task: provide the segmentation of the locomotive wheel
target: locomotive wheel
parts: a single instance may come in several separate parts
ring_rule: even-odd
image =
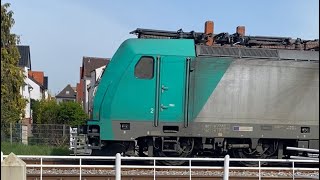
[[[194,139],[192,138],[180,138],[179,140],[180,146],[178,152],[164,152],[161,150],[161,146],[154,147],[154,155],[158,157],[190,157],[192,154],[193,149],[194,145]],[[188,161],[178,161],[162,160],[164,161],[159,161],[160,164],[171,166],[178,166],[183,164],[187,162]],[[158,141],[158,143],[155,143],[159,145],[159,142],[161,145],[161,141]]]
[[[247,149],[235,149],[231,152],[233,152],[233,156],[237,158],[246,158],[255,159],[253,158],[260,159],[265,159],[272,158],[275,153],[277,150],[278,146],[278,142],[276,141],[262,141],[262,148],[259,152],[257,149],[245,148]],[[244,161],[240,161],[239,163],[245,166],[251,167],[255,167],[259,166],[259,162],[255,161],[255,162]],[[261,162],[260,166],[261,165],[265,165],[268,163],[266,162]]]
[[[255,159],[253,158],[260,159],[265,159],[267,158],[266,155],[263,154],[261,155],[255,152],[252,154],[250,153],[254,152],[250,149],[236,149],[232,151],[234,152],[233,153],[234,157],[239,158],[246,158]],[[250,167],[257,167],[259,166],[259,162],[253,161],[255,162],[245,161],[240,161],[239,163],[245,166]],[[260,164],[262,165],[267,164],[264,162],[262,163]]]

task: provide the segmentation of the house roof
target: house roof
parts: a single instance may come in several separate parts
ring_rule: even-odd
[[[30,51],[30,47],[25,45],[19,45],[17,46],[20,56],[18,65],[21,67],[29,67],[27,68],[31,69],[31,64]]]
[[[38,85],[39,85],[40,88],[44,89],[46,88],[35,79],[31,76],[28,75],[28,78]]]
[[[94,72],[99,69],[102,68],[103,71],[105,69],[107,65],[103,65],[105,66],[102,66],[98,68],[94,69],[91,71],[90,70],[90,75],[93,71]]]
[[[110,61],[110,58],[106,58],[90,57],[83,57],[83,61],[81,71],[81,78],[83,78],[85,76],[89,77],[91,76],[90,72],[95,69],[96,69],[105,65],[108,65]]]
[[[54,97],[59,98],[71,98],[76,99],[76,93],[69,83],[59,94]]]
[[[28,74],[28,76],[33,78],[34,79],[43,86],[44,86],[44,72],[40,71],[29,71]]]

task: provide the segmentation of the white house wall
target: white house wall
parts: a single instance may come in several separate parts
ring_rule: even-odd
[[[42,95],[40,86],[32,80],[28,78],[27,80],[28,84],[32,87],[32,90],[30,92],[30,97],[31,99],[40,100],[42,99]]]
[[[88,93],[89,95],[88,90],[87,88],[89,87],[91,81],[90,77],[84,77],[84,95],[83,99],[84,103],[84,109],[87,114],[88,112]]]
[[[95,69],[94,71],[96,75],[94,78],[95,78],[95,81],[99,81],[98,80],[101,76],[106,66],[102,66],[102,67]]]
[[[44,99],[48,99],[49,98],[49,94],[48,90],[45,90],[44,93]]]
[[[25,118],[31,118],[31,105],[30,94],[28,90],[28,84],[24,85],[22,94],[23,98],[24,98],[28,101],[27,102],[25,109]]]
[[[25,67],[21,70],[23,70],[24,78],[24,85],[21,89],[21,94],[27,101],[27,103],[25,109],[25,118],[31,118],[31,117],[30,108],[31,110],[30,103],[31,105],[30,100],[30,94],[28,90],[29,89],[28,86],[28,69],[29,68]]]
[[[88,110],[88,111],[89,116],[91,112],[90,111],[90,110],[92,106],[93,100],[92,101],[93,97],[93,88],[95,87],[93,87],[96,81],[95,78],[95,71],[93,71],[89,74],[91,74],[90,83],[87,87],[88,95],[88,104],[87,102]]]
[[[95,86],[94,88],[94,86],[98,80],[101,76],[106,66],[103,66],[94,70],[90,73],[91,77],[90,78],[90,82],[87,86],[87,90],[86,88],[88,94],[87,107],[88,110],[86,111],[89,115],[90,112],[89,111],[90,108],[93,104],[93,100],[96,88]]]

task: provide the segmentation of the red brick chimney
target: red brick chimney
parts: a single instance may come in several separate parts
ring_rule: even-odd
[[[212,21],[206,21],[205,24],[205,34],[212,34],[213,36],[214,30],[214,22]],[[211,46],[213,43],[213,37],[209,37],[207,43],[206,41],[206,45]]]
[[[236,29],[236,33],[240,34],[241,36],[245,36],[245,26],[238,26]]]

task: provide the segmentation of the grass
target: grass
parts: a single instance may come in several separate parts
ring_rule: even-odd
[[[12,152],[17,155],[70,155],[71,151],[67,148],[69,147],[55,147],[43,145],[26,145],[18,143],[3,142],[1,142],[1,151],[6,155],[10,154]]]

